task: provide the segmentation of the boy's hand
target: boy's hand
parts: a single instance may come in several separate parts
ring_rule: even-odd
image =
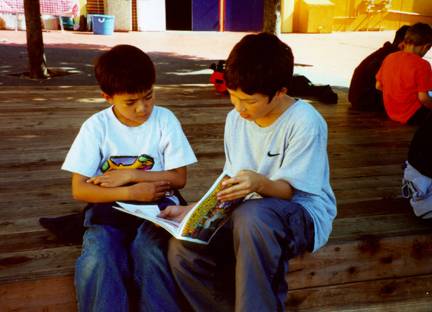
[[[249,194],[253,192],[260,193],[262,189],[262,182],[264,177],[256,172],[248,170],[240,170],[237,175],[233,177],[222,182],[224,189],[217,194],[217,198],[222,201],[228,201],[236,199],[243,198]]]
[[[134,184],[128,187],[129,191],[129,200],[148,202],[157,200],[163,197],[167,191],[171,189],[170,183],[166,181],[161,181],[159,182],[142,182]]]
[[[136,169],[124,169],[120,170],[111,170],[107,172],[100,176],[96,176],[91,178],[86,181],[88,183],[92,183],[98,185],[102,187],[117,187],[125,185],[133,181],[133,175]]]
[[[159,217],[172,220],[174,221],[181,222],[185,215],[194,205],[195,204],[189,204],[191,205],[183,206],[168,206],[163,210],[162,210],[158,216]]]

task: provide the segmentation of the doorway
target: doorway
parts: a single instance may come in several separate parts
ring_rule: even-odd
[[[192,30],[192,0],[166,0],[166,30]]]

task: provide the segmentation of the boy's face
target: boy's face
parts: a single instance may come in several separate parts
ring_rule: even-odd
[[[278,92],[269,103],[269,97],[265,95],[259,93],[255,93],[251,95],[245,93],[240,89],[234,90],[228,89],[230,96],[231,101],[235,108],[239,113],[241,117],[247,120],[255,122],[261,126],[260,121],[269,119],[278,107],[278,103],[277,99],[280,95],[280,92]]]
[[[115,114],[119,121],[128,126],[138,126],[146,122],[151,115],[154,106],[155,98],[153,88],[152,89],[139,93],[127,93],[115,94],[112,96],[103,93],[103,97],[111,104],[113,105],[113,109]]]

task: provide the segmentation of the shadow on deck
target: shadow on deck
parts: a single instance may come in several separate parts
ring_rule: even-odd
[[[311,102],[325,117],[329,126],[329,151],[332,184],[338,201],[338,214],[329,244],[317,253],[296,259],[290,264],[288,310],[325,311],[429,311],[432,304],[432,244],[431,223],[416,219],[407,203],[399,197],[403,163],[414,128],[396,124],[375,113],[354,112],[349,110],[345,90],[338,90],[340,100],[337,105],[326,105],[316,102]],[[38,224],[39,216],[55,216],[79,211],[84,206],[73,201],[70,194],[70,175],[59,169],[68,149],[82,122],[93,113],[105,107],[96,87],[48,87],[39,89],[27,87],[10,87],[0,89],[0,197],[0,307],[7,311],[74,311],[73,267],[81,246],[61,244]],[[189,183],[183,194],[190,201],[197,200],[221,171],[224,162],[223,145],[223,133],[225,114],[232,108],[227,98],[216,95],[210,86],[165,86],[157,88],[158,104],[169,108],[178,116],[200,162],[189,169]]]

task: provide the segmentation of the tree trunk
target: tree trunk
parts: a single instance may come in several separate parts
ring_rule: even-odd
[[[277,12],[280,11],[280,0],[264,0],[263,24],[263,30],[264,32],[268,32],[276,34],[279,31],[276,29],[277,23]]]
[[[27,47],[29,62],[30,69],[29,74],[30,78],[35,79],[44,79],[49,77],[46,61],[44,53],[44,49],[42,33],[42,29],[40,8],[40,4],[39,0],[24,0],[24,6],[26,25],[26,29]]]

